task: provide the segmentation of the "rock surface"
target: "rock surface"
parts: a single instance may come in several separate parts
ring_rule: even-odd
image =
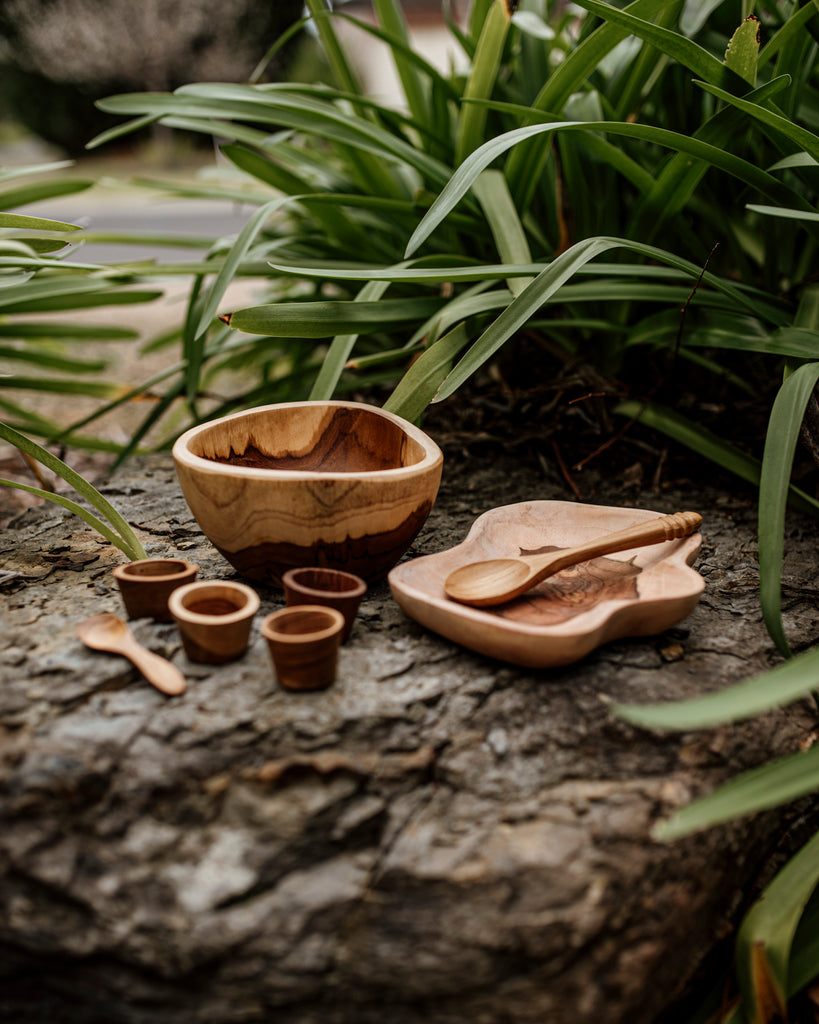
[[[781,809],[664,846],[650,839],[651,824],[728,777],[797,748],[815,723],[807,701],[738,725],[672,737],[640,731],[612,715],[610,704],[687,696],[745,679],[779,661],[759,616],[753,497],[715,488],[657,493],[599,484],[584,498],[595,503],[703,511],[705,539],[697,567],[708,581],[704,597],[689,618],[660,637],[614,642],[569,669],[532,671],[501,664],[460,649],[404,617],[384,583],[371,587],[341,658],[338,684],[324,693],[294,695],[277,688],[257,624],[245,659],[213,668],[187,662],[173,624],[133,623],[138,639],[182,668],[190,683],[186,695],[168,700],[143,682],[122,658],[88,651],[74,638],[74,623],[97,611],[123,612],[110,570],[125,557],[60,508],[31,508],[0,534],[0,757],[0,1016],[3,1020],[199,1024],[274,1021],[278,1024],[414,1024],[647,1023],[660,1019],[722,937],[729,935],[773,855],[799,839],[783,836],[796,811]],[[489,507],[532,498],[570,498],[560,478],[490,446],[483,456],[448,456],[439,501],[408,557],[457,544],[475,517]],[[182,498],[168,456],[135,460],[103,489],[133,524],[151,555],[178,553],[200,565],[200,578],[233,578],[233,572],[201,535]],[[817,526],[796,516],[788,524],[785,596],[788,635],[810,645],[819,631],[814,585]],[[282,605],[281,595],[261,589],[262,615]]]

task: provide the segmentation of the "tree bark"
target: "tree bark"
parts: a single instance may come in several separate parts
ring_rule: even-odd
[[[815,723],[808,700],[738,725],[670,737],[641,731],[616,718],[610,704],[684,697],[744,680],[779,661],[759,613],[754,495],[709,486],[653,492],[585,476],[587,502],[702,511],[704,544],[697,567],[708,582],[704,597],[689,618],[662,636],[611,643],[569,669],[533,672],[466,652],[405,618],[382,582],[367,593],[332,690],[297,695],[277,688],[257,624],[245,659],[228,666],[193,665],[184,656],[174,625],[131,623],[141,642],[175,661],[189,679],[185,696],[168,700],[139,678],[124,659],[85,650],[74,637],[74,623],[98,611],[123,612],[111,573],[123,556],[59,508],[29,509],[0,535],[3,556],[0,715],[0,1017],[30,1021],[144,1024],[220,1024],[276,1020],[276,1024],[422,1024],[528,1024],[646,1024],[662,1018],[735,925],[773,867],[818,821],[810,802],[761,814],[666,846],[649,838],[653,822],[741,771],[797,749]],[[448,453],[439,501],[408,557],[452,546],[486,508],[531,498],[568,498],[561,475],[488,446],[481,456]],[[181,554],[200,565],[200,578],[233,578],[232,570],[202,537],[178,490],[169,457],[134,460],[104,491],[136,527],[151,555]],[[784,594],[788,634],[807,645],[817,638],[816,525],[796,516],[788,521]],[[261,590],[263,615],[282,604],[280,593]]]

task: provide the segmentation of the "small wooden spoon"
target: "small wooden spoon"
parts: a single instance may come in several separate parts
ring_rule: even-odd
[[[469,564],[455,570],[445,579],[444,590],[449,597],[461,603],[478,607],[496,605],[520,596],[545,578],[565,568],[602,555],[688,536],[701,526],[702,516],[693,512],[681,512],[653,519],[580,545],[545,554],[488,560]]]
[[[149,651],[137,642],[125,621],[120,617],[110,613],[102,613],[90,617],[77,625],[76,632],[79,639],[89,648],[119,654],[129,659],[149,682],[166,695],[178,695],[184,693],[186,688],[185,678],[179,670],[167,660]]]

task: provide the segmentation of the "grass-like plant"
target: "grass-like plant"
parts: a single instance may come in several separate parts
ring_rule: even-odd
[[[84,477],[46,449],[6,424],[0,421],[0,439],[12,444],[21,452],[61,477],[65,481],[99,513],[99,515],[72,499],[53,491],[28,485],[18,481],[0,478],[0,484],[21,490],[58,505],[81,518],[132,560],[144,559],[146,554],[138,538],[128,523],[113,505],[92,485]]]
[[[816,251],[815,167],[818,151],[813,4],[770,1],[762,5],[763,24],[742,21],[747,5],[731,0],[708,4],[638,0],[623,10],[592,0],[577,7],[532,2],[511,15],[503,0],[477,0],[466,28],[451,30],[471,61],[469,74],[443,76],[413,50],[396,0],[378,0],[376,26],[359,26],[389,48],[405,95],[398,112],[364,96],[321,2],[308,5],[338,86],[197,84],[166,94],[118,96],[104,101],[105,110],[136,117],[96,143],[151,120],[225,139],[222,151],[242,174],[243,187],[200,186],[200,194],[240,197],[259,207],[229,252],[209,255],[196,271],[183,343],[184,366],[166,392],[169,402],[184,397],[194,418],[263,399],[326,398],[352,387],[393,386],[387,407],[412,419],[456,392],[475,372],[524,335],[542,348],[547,372],[580,361],[627,382],[632,394],[612,410],[693,446],[746,479],[759,479],[759,453],[736,447],[654,400],[642,370],[674,355],[729,382],[740,397],[759,389],[789,359],[795,364],[813,358],[818,323],[799,297]],[[232,312],[229,332],[214,317],[237,274],[267,274],[276,300]],[[258,384],[205,411],[201,400],[220,368],[256,365]]]
[[[19,489],[57,504],[77,515],[133,560],[146,557],[143,547],[123,517],[97,489],[59,458],[28,435],[55,437],[62,429],[59,423],[39,414],[32,405],[6,398],[10,390],[26,393],[108,398],[123,388],[94,378],[106,368],[105,361],[71,354],[70,346],[107,341],[133,340],[136,332],[116,325],[84,324],[71,316],[76,310],[153,301],[162,291],[128,287],[128,274],[120,270],[64,259],[73,249],[71,239],[81,232],[75,224],[11,212],[15,208],[90,188],[92,181],[66,177],[54,178],[51,172],[62,170],[66,163],[0,169],[0,363],[24,371],[0,373],[0,439],[16,447],[27,458],[61,476],[92,508],[50,490],[2,478],[0,484]],[[112,450],[116,447],[90,438],[70,437],[71,442],[87,447]],[[55,315],[68,314],[66,319],[57,319]]]
[[[33,404],[7,398],[10,391],[18,393],[82,396],[103,400],[122,392],[122,386],[99,379],[108,366],[104,359],[73,355],[72,349],[110,341],[132,341],[138,334],[124,326],[85,323],[73,316],[76,311],[155,301],[162,293],[161,289],[130,287],[134,280],[126,270],[81,262],[76,256],[82,232],[78,225],[14,212],[15,208],[82,191],[92,186],[93,181],[57,174],[71,165],[60,163],[0,169],[0,362],[7,371],[0,374],[0,414],[16,428],[46,438],[60,433],[61,425],[38,414]],[[92,437],[71,437],[72,443],[94,448],[107,447]]]

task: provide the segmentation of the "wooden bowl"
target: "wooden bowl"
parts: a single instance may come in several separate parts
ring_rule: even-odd
[[[470,607],[449,599],[443,588],[449,573],[466,564],[486,559],[512,557],[576,545],[611,532],[641,523],[660,514],[646,509],[596,506],[557,501],[532,501],[495,508],[481,515],[474,523],[464,542],[450,549],[402,563],[388,575],[393,596],[406,613],[426,627],[479,653],[526,667],[541,668],[565,665],[578,660],[600,645],[616,638],[654,635],[669,628],[689,614],[697,604],[705,585],[702,577],[690,567],[702,543],[700,534],[601,557],[567,568],[540,583],[523,596],[500,605],[482,608]]]
[[[241,412],[195,427],[183,434],[174,445],[173,455],[183,495],[204,534],[241,575],[280,585],[283,573],[295,567],[314,566],[347,570],[369,581],[383,576],[400,558],[425,522],[437,494],[443,462],[439,448],[424,432],[397,416],[365,404],[332,401],[277,404]]]

